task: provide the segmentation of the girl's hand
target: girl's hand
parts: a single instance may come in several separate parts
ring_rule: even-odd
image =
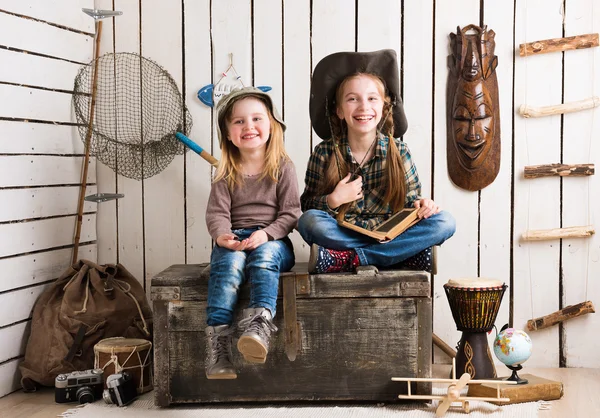
[[[362,176],[352,181],[349,181],[351,175],[349,172],[346,177],[339,182],[332,193],[327,197],[327,201],[330,207],[334,209],[345,203],[351,202],[363,198],[362,185]]]
[[[267,242],[268,241],[268,237],[267,233],[262,230],[257,230],[250,235],[250,237],[246,239],[247,243],[245,249],[248,250],[252,250]]]
[[[217,238],[216,242],[218,246],[232,250],[237,251],[242,251],[246,249],[248,241],[247,239],[240,241],[236,235],[232,234],[223,234]]]
[[[418,213],[420,219],[431,217],[429,216],[439,213],[441,209],[434,201],[428,198],[423,198],[414,202],[415,208],[419,208]]]

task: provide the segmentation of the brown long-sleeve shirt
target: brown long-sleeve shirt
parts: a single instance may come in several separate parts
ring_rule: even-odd
[[[232,192],[228,189],[226,181],[222,179],[212,185],[206,213],[206,223],[211,237],[215,240],[221,235],[233,232],[231,230],[254,227],[258,227],[263,230],[274,239],[280,239],[286,236],[296,227],[298,219],[301,213],[297,178],[294,164],[290,161],[282,163],[279,181],[275,183],[268,177],[258,181],[259,176],[245,177],[242,187],[236,186]]]

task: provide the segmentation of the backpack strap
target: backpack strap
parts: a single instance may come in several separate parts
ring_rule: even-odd
[[[87,329],[87,325],[83,324],[82,323],[74,339],[73,343],[68,352],[64,360],[70,363],[73,359],[75,355],[79,350],[86,334]]]

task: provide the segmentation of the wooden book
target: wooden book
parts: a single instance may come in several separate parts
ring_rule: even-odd
[[[500,397],[509,398],[511,402],[503,403],[491,402],[500,405],[547,400],[545,401],[560,399],[563,394],[563,386],[562,382],[554,381],[533,375],[528,374],[524,374],[519,377],[528,380],[528,384],[499,386]],[[472,380],[469,384],[468,396],[481,397],[495,397],[497,393],[496,385],[492,384],[475,384],[477,380]]]
[[[344,227],[355,231],[381,241],[387,241],[395,238],[420,220],[417,214],[418,212],[418,208],[405,208],[395,214],[372,230],[369,230],[358,226],[343,220],[338,221],[338,224]]]

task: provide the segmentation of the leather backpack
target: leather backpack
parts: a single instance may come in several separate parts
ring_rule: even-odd
[[[87,260],[80,260],[66,271],[40,295],[34,306],[32,317],[31,332],[26,349],[25,357],[20,366],[22,387],[26,391],[35,391],[38,385],[54,386],[56,375],[73,371],[92,369],[94,365],[94,345],[102,339],[112,337],[140,338],[152,340],[152,313],[143,288],[135,277],[130,274],[121,264],[112,264],[100,265]]]

